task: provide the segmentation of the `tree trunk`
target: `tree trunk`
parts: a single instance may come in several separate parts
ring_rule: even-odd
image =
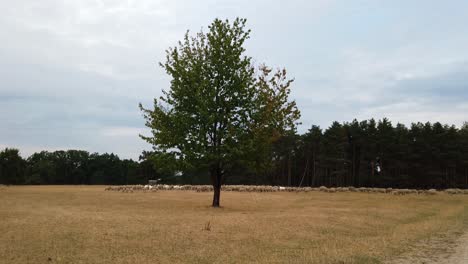
[[[291,155],[289,152],[288,157],[288,186],[291,186],[292,182],[291,181]]]
[[[356,148],[354,143],[353,142],[353,147],[352,164],[352,181],[353,186],[357,186],[356,179]]]
[[[450,188],[450,185],[448,177],[448,170],[446,167],[445,172],[445,174],[446,188]]]
[[[221,172],[219,168],[215,168],[217,169],[212,169],[211,174],[211,176],[214,194],[213,197],[212,207],[219,207],[220,205],[220,200],[221,186],[222,176]]]
[[[465,188],[468,188],[468,168],[465,168]]]
[[[315,187],[316,175],[316,163],[315,154],[315,150],[314,148],[313,157],[313,171],[311,185],[313,187]]]
[[[361,150],[359,146],[355,149],[354,169],[354,176],[355,178],[353,179],[355,188],[360,186],[360,180],[359,178],[360,174],[361,156]]]
[[[220,194],[221,190],[220,185],[213,185],[214,190],[214,194],[213,198],[212,207],[219,207],[220,205]]]
[[[306,160],[306,164],[305,166],[303,175],[299,185],[299,187],[302,187],[302,184],[304,179],[307,174],[309,165],[309,159],[308,156]]]

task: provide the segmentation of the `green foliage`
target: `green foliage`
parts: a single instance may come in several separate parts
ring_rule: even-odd
[[[245,28],[246,20],[237,18],[231,23],[227,20],[223,21],[216,19],[209,27],[209,33],[201,32],[190,38],[188,31],[177,47],[167,50],[166,62],[160,64],[171,78],[171,85],[169,91],[163,91],[163,96],[155,100],[153,109],[146,109],[140,106],[146,120],[146,124],[152,131],[152,137],[141,136],[154,147],[153,159],[159,168],[169,165],[177,167],[167,168],[187,171],[204,168],[211,173],[214,183],[220,184],[225,173],[238,164],[256,164],[258,169],[261,162],[271,162],[271,145],[287,132],[295,132],[295,126],[300,114],[294,102],[288,101],[292,80],[286,80],[286,70],[279,70],[273,74],[271,69],[262,65],[259,69],[261,73],[257,77],[250,57],[245,55],[244,44],[251,32]]]
[[[0,184],[21,184],[23,181],[25,162],[19,154],[19,150],[12,148],[6,148],[0,152]]]
[[[248,154],[253,165],[257,177],[262,174],[267,175],[270,173],[273,166],[273,145],[284,137],[296,134],[296,127],[299,123],[297,121],[300,117],[300,113],[295,102],[289,100],[290,90],[290,86],[294,80],[287,78],[285,69],[278,70],[272,74],[273,70],[263,64],[259,68],[260,73],[256,85],[256,97],[254,101],[256,104],[253,110],[253,117],[249,129],[252,139],[251,141],[252,145]]]
[[[51,152],[45,151],[32,154],[26,161],[21,157],[18,150],[14,149],[5,149],[0,152],[0,183],[3,184],[146,184],[149,179],[154,179],[159,177],[153,167],[153,163],[143,157],[140,163],[132,160],[121,160],[117,155],[111,154],[99,154],[95,153],[91,154],[85,151],[76,150],[58,151]]]
[[[253,75],[254,71],[251,65],[251,59],[243,55],[245,50],[242,45],[249,36],[249,31],[245,29],[245,19],[236,19],[232,25],[227,21],[216,20],[209,27],[209,31],[206,35],[202,32],[191,38],[187,32],[183,41],[179,42],[179,46],[168,50],[165,64],[160,64],[172,78],[170,90],[164,92],[164,96],[155,101],[153,110],[147,110],[140,106],[144,113],[147,122],[147,126],[151,128],[153,137],[142,137],[154,146],[154,150],[159,156],[156,160],[164,161],[160,164],[171,164],[178,163],[180,168],[188,168],[202,165],[209,169],[215,169],[222,170],[228,166],[231,160],[239,158],[241,153],[239,145],[244,141],[251,118],[254,82]]]

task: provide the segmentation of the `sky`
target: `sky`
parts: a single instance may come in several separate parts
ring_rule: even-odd
[[[161,96],[161,89],[168,89],[170,80],[158,63],[164,61],[165,50],[176,45],[187,30],[194,33],[204,29],[216,18],[232,20],[236,17],[247,18],[247,25],[252,30],[251,37],[246,44],[247,53],[257,64],[264,63],[275,68],[286,68],[290,77],[294,77],[291,96],[297,103],[302,115],[299,132],[303,133],[314,124],[326,128],[335,120],[339,122],[387,117],[394,123],[437,122],[461,126],[468,118],[468,2],[463,0],[436,1],[426,0],[359,1],[355,0],[291,0],[287,1],[243,0],[205,0],[193,1],[171,0],[18,0],[12,1],[0,0],[0,148],[18,147],[24,157],[41,150],[78,149],[101,153],[112,152],[123,158],[137,159],[142,151],[152,148],[137,135],[149,133],[138,107],[138,103],[151,108],[153,98]]]

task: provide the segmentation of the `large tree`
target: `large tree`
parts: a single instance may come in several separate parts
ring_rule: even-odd
[[[26,163],[19,153],[19,149],[10,148],[6,148],[0,151],[0,184],[23,184],[24,172]]]
[[[293,127],[299,115],[294,103],[287,101],[290,81],[285,79],[285,71],[282,71],[268,79],[271,70],[261,66],[258,78],[250,57],[245,55],[244,43],[249,37],[250,31],[245,28],[246,20],[237,18],[232,22],[216,19],[208,28],[208,33],[201,32],[192,37],[187,32],[184,39],[175,47],[167,50],[166,62],[160,64],[171,78],[170,90],[163,90],[163,96],[154,100],[154,109],[146,109],[140,106],[146,120],[146,125],[153,131],[151,136],[142,138],[153,145],[154,153],[163,164],[176,165],[179,170],[185,170],[204,167],[210,174],[214,191],[212,206],[218,207],[220,203],[220,192],[224,177],[236,163],[248,160],[259,140],[270,139],[275,135],[264,136],[258,129],[276,127],[270,133],[279,133]],[[265,113],[269,108],[271,114]]]

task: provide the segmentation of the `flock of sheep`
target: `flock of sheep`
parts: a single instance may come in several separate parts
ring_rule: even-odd
[[[271,186],[238,185],[237,185],[222,185],[222,191],[249,192],[309,192],[316,191],[332,193],[339,192],[350,192],[373,193],[385,193],[397,195],[415,194],[434,195],[439,193],[456,194],[468,194],[468,190],[456,189],[437,190],[433,189],[426,190],[406,189],[380,188],[364,188],[346,187],[328,188],[324,186],[314,188],[312,187],[293,187]],[[132,192],[137,191],[152,192],[162,190],[175,190],[186,191],[209,192],[213,191],[213,187],[209,185],[165,185],[159,184],[157,185],[135,185],[113,186],[109,186],[104,190],[109,191]]]

